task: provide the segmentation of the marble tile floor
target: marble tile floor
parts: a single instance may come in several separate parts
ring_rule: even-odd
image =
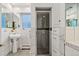
[[[19,52],[15,53],[10,52],[7,56],[32,56],[30,52],[30,50],[19,50],[17,51]],[[36,56],[51,56],[48,54],[39,54]]]
[[[31,54],[29,50],[20,50],[16,53],[12,53],[12,52],[7,55],[9,56],[31,56]]]

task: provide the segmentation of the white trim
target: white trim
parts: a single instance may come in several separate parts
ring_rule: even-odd
[[[50,13],[52,10],[49,11],[36,11],[36,15],[38,12],[42,12],[43,13],[43,12],[46,12],[49,13],[49,22],[50,22],[50,20],[52,20],[52,19],[50,19],[50,15],[52,17],[51,13]],[[50,42],[50,40],[52,41],[51,39],[49,39],[49,54],[48,55],[51,55],[50,50],[52,50],[52,49],[50,49],[50,47],[52,47],[52,45],[50,45],[50,44],[53,44]],[[36,35],[36,55],[39,55],[37,54],[37,35]],[[37,25],[37,18],[36,18],[36,25]],[[50,32],[49,32],[49,37],[50,37]],[[37,34],[37,30],[36,30],[36,34]],[[50,7],[52,9],[52,7]],[[38,17],[36,16],[36,17]],[[36,27],[37,28],[37,26]],[[48,7],[49,8],[49,7]],[[50,23],[49,23],[50,24]],[[50,27],[50,26],[49,27]],[[51,51],[52,52],[52,51]]]
[[[35,11],[38,12],[52,12],[50,11]]]

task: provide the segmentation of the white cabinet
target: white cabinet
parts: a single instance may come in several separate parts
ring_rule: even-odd
[[[53,55],[57,56],[62,55],[64,55],[64,30],[63,32],[64,29],[62,27],[56,26],[54,27],[53,28]]]
[[[74,41],[74,34],[75,36],[74,28],[72,27],[66,27],[66,41]]]
[[[79,42],[79,27],[76,27],[75,30],[75,41],[78,42]]]
[[[0,43],[3,44],[4,44],[4,42],[8,40],[9,34],[9,32],[1,32],[1,36]]]

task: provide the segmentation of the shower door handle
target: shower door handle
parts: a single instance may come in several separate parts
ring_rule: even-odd
[[[49,28],[37,28],[37,30],[49,30]]]

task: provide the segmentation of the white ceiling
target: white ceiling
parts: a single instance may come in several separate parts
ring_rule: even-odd
[[[17,8],[15,7],[20,8],[25,8],[30,7],[30,4],[24,3],[13,3],[11,4],[10,4],[13,8]]]
[[[30,11],[31,4],[25,3],[12,3],[10,4],[15,11],[22,11],[26,12],[28,8]]]
[[[4,5],[2,7],[4,6],[8,8],[5,8],[13,11],[16,12],[22,11],[26,12],[26,11],[31,9],[31,4],[29,3],[3,3],[0,5]]]
[[[17,16],[18,16],[19,19],[19,14],[17,13],[23,13],[27,12],[25,13],[29,12],[27,13],[31,12],[31,4],[25,3],[4,3],[0,4],[0,5],[3,9],[3,12],[12,12]],[[5,8],[4,9],[4,7],[5,7]]]
[[[73,6],[74,5],[78,3],[66,3],[65,8],[67,9]]]

